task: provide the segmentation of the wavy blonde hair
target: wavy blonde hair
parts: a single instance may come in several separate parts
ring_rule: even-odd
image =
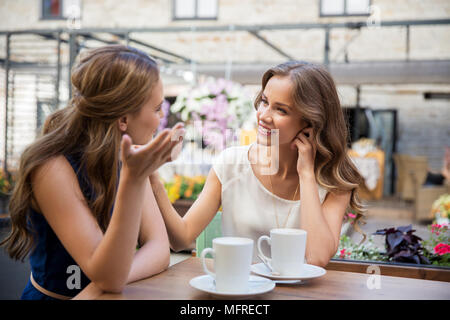
[[[119,149],[122,134],[117,126],[117,120],[127,114],[137,112],[150,96],[153,87],[159,79],[159,72],[156,62],[145,53],[129,46],[113,45],[92,50],[80,56],[78,62],[72,69],[71,81],[74,95],[65,108],[55,112],[47,118],[40,136],[22,153],[16,182],[9,205],[12,228],[8,237],[0,243],[5,246],[10,257],[23,260],[33,247],[34,241],[33,231],[28,214],[32,204],[33,194],[31,178],[33,172],[51,158],[60,155],[81,154],[81,168],[85,169],[86,177],[92,185],[95,199],[88,201],[88,205],[102,230],[105,231],[109,222],[109,214],[114,202],[118,177],[119,163]]]
[[[359,227],[358,223],[365,223],[361,219],[365,210],[358,197],[357,187],[363,183],[362,177],[347,154],[347,147],[349,142],[348,127],[342,110],[334,81],[329,72],[321,65],[298,61],[290,61],[271,68],[265,72],[262,78],[262,88],[255,99],[254,106],[256,110],[261,102],[263,92],[269,80],[274,76],[289,77],[294,87],[292,96],[296,109],[300,112],[302,119],[313,128],[316,153],[314,166],[316,179],[319,185],[330,192],[352,191],[349,206],[356,214],[354,226],[364,237],[363,242],[366,236]]]

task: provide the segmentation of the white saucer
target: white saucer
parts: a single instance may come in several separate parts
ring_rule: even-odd
[[[304,264],[302,272],[300,274],[293,276],[277,276],[272,274],[270,269],[263,263],[258,263],[260,264],[255,264],[251,265],[251,271],[256,274],[273,280],[307,280],[317,278],[322,276],[326,274],[326,270],[320,267],[308,264]]]
[[[211,276],[207,275],[203,275],[194,278],[190,280],[189,284],[196,289],[210,294],[218,297],[229,298],[240,298],[252,296],[261,294],[269,292],[274,289],[275,283],[269,279],[262,277],[250,275],[249,288],[247,292],[232,293],[224,292],[217,292],[214,280]]]

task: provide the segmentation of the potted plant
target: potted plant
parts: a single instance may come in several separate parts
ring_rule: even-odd
[[[345,234],[341,236],[338,249],[334,257],[336,259],[358,260],[361,261],[386,261],[389,259],[383,255],[379,248],[374,244],[372,235],[368,238],[367,243],[364,241],[358,244],[352,241],[348,235]]]
[[[427,256],[430,261],[432,265],[445,266],[450,267],[450,233],[448,224],[433,224],[428,227],[430,234],[430,238],[423,242],[424,249]]]
[[[14,175],[12,174],[5,173],[3,169],[0,169],[0,215],[6,214],[8,211],[8,207],[10,195],[12,191],[14,184]]]
[[[396,228],[387,228],[375,231],[374,235],[385,235],[385,244],[386,252],[382,254],[388,257],[390,261],[421,264],[431,264],[424,252],[421,242],[421,238],[414,234],[415,230],[412,229],[412,224],[407,226],[403,226]]]
[[[175,175],[173,181],[164,183],[165,188],[167,192],[169,199],[173,204],[177,212],[183,217],[192,204],[197,198],[204,186],[206,180],[206,176],[198,176],[190,177],[178,175]]]
[[[430,232],[430,236],[428,240],[422,240],[419,236],[415,235],[411,225],[394,228],[394,227],[378,230],[369,237],[368,242],[363,241],[357,245],[348,235],[344,234],[341,236],[339,246],[334,258],[339,259],[366,261],[397,262],[398,263],[411,263],[425,265],[432,265],[444,267],[450,267],[450,233],[448,224],[433,224],[428,227]],[[376,235],[381,235],[385,236],[385,251],[379,248],[374,243],[372,238]]]

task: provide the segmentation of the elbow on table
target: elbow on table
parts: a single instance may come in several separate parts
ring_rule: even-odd
[[[307,259],[306,263],[324,268],[327,266],[330,261],[331,257],[325,256],[311,256]]]
[[[118,281],[111,280],[107,281],[101,281],[95,282],[95,283],[102,291],[110,293],[115,293],[117,294],[122,292],[125,286],[125,281]]]
[[[170,265],[170,250],[168,250],[166,255],[164,257],[161,264],[161,268],[160,272],[162,272],[168,269]]]
[[[170,244],[170,248],[175,252],[177,253],[187,249],[189,246],[189,244],[186,244],[184,241],[183,243],[179,242],[171,242]]]
[[[324,268],[325,268],[328,263],[329,263],[329,259],[312,259],[310,262],[308,259],[308,264],[314,265],[317,266]]]
[[[171,249],[176,253],[178,253],[184,250],[185,248],[186,250],[185,246],[179,245],[171,245]]]
[[[107,272],[111,270],[105,270],[95,273],[86,273],[88,277],[91,281],[97,287],[104,292],[113,293],[121,293],[125,287],[127,279],[127,275],[123,274],[124,275],[118,275],[117,273]]]

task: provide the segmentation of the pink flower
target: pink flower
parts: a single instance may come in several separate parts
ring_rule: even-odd
[[[346,258],[345,257],[345,255],[350,256],[351,254],[351,252],[350,251],[346,251],[345,247],[344,249],[340,250],[340,255],[338,256],[342,259]]]
[[[356,215],[352,213],[348,213],[347,215],[351,218],[353,219],[356,218]]]
[[[431,230],[432,234],[436,234],[438,237],[440,233],[445,232],[448,230],[448,224],[446,223],[442,223],[444,224],[432,224],[431,226]]]
[[[439,255],[443,255],[449,253],[450,253],[450,245],[444,243],[440,243],[436,245],[434,249],[434,252]]]

